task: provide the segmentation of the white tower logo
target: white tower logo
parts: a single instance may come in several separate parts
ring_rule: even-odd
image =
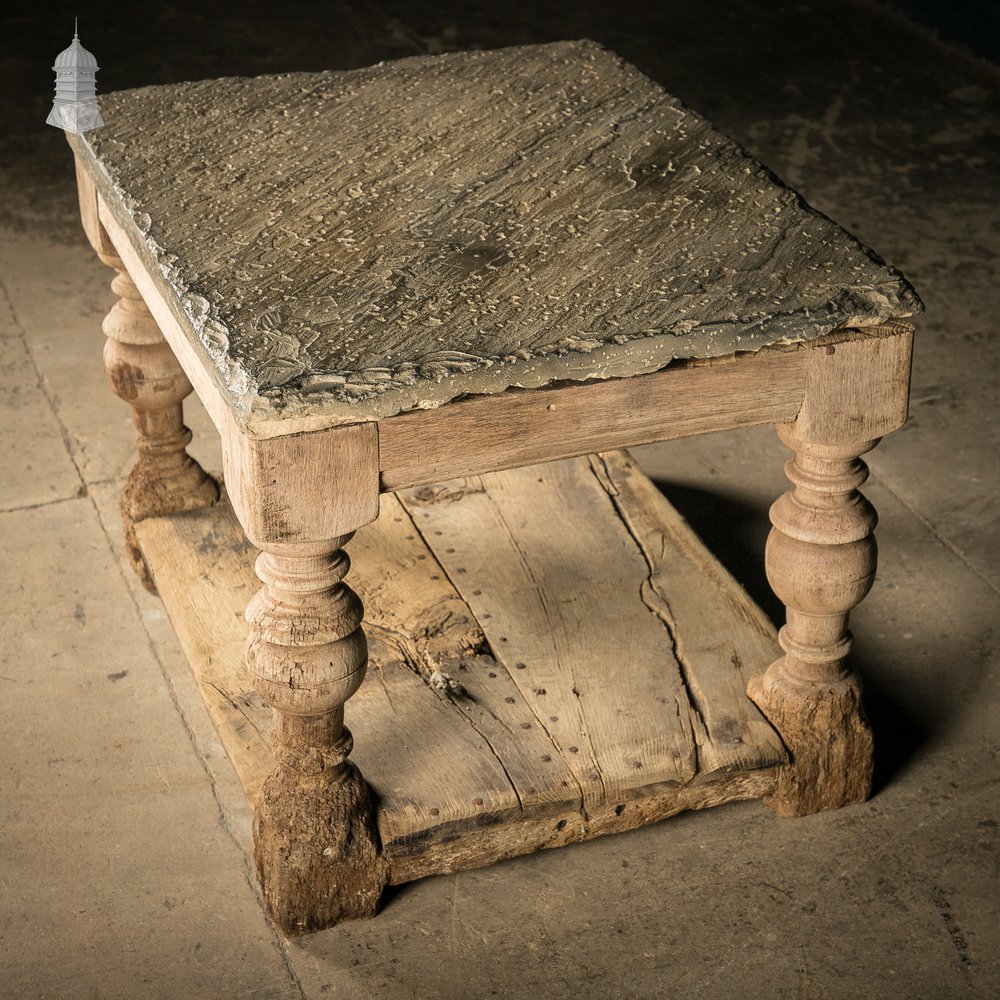
[[[55,101],[46,123],[70,132],[79,133],[102,127],[104,123],[99,110],[96,95],[96,73],[99,68],[95,57],[79,43],[75,21],[72,44],[57,56],[53,68],[56,74]]]

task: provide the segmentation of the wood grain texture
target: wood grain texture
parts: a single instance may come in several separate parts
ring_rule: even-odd
[[[736,692],[742,677],[750,672],[749,664],[767,661],[775,648],[774,626],[683,522],[667,500],[626,454],[611,453],[590,457],[591,470],[612,501],[615,510],[642,555],[649,573],[640,590],[643,603],[660,618],[673,636],[674,656],[692,710],[691,720],[699,755],[698,772],[736,771],[764,766],[772,757],[776,745],[772,729],[760,715],[748,711]]]
[[[391,490],[586,454],[591,452],[764,423],[784,422],[795,418],[804,398],[809,352],[805,350],[764,350],[753,355],[712,359],[710,363],[678,363],[658,372],[597,382],[565,383],[530,391],[511,389],[499,394],[465,397],[433,410],[411,412],[380,420],[378,426],[382,489]]]
[[[910,377],[914,329],[911,324],[897,321],[882,324],[877,337],[853,338],[841,343],[831,344],[809,354],[803,406],[796,418],[797,433],[815,444],[836,444],[876,439],[902,427],[908,416]]]
[[[98,251],[101,261],[117,271],[111,288],[119,298],[101,325],[106,338],[103,354],[104,369],[112,390],[131,407],[138,456],[119,497],[127,556],[132,567],[148,590],[154,587],[134,533],[135,525],[144,518],[214,504],[219,498],[219,486],[186,451],[192,434],[183,421],[183,400],[193,389],[121,260],[112,252]],[[106,235],[98,222],[96,238],[100,244]]]
[[[779,436],[796,454],[784,467],[792,488],[772,504],[766,563],[769,583],[787,607],[787,621],[778,635],[784,653],[763,675],[752,678],[748,693],[779,729],[793,760],[780,770],[778,784],[767,801],[779,814],[801,815],[863,801],[870,795],[873,770],[873,736],[862,706],[861,680],[847,661],[854,640],[848,628],[849,612],[866,596],[874,582],[878,551],[873,534],[878,513],[860,491],[869,471],[860,457],[876,445],[881,436],[902,426],[907,415],[913,330],[906,322],[885,324],[879,337],[858,338],[810,351],[803,405],[795,421],[779,425]]]
[[[743,692],[750,673],[762,670],[778,653],[772,628],[625,454],[609,454],[382,496],[380,517],[350,540],[351,584],[364,601],[369,650],[368,677],[345,707],[357,764],[374,790],[379,834],[393,883],[489,863],[501,858],[643,825],[682,810],[769,793],[785,756],[781,741]],[[227,503],[209,511],[152,519],[138,525],[140,542],[224,744],[252,799],[272,766],[269,710],[251,688],[242,667],[243,604],[254,591],[253,553]],[[547,540],[558,511],[562,545]]]
[[[781,425],[778,435],[796,454],[785,466],[792,488],[773,503],[770,514],[773,527],[766,547],[767,580],[787,608],[787,621],[778,634],[783,654],[763,675],[752,677],[747,692],[779,729],[792,756],[767,802],[781,815],[802,815],[862,802],[870,795],[873,773],[873,735],[862,708],[860,678],[846,662],[854,641],[848,627],[849,612],[866,596],[874,582],[878,553],[873,533],[878,518],[874,507],[858,490],[868,477],[868,468],[859,456],[874,447],[878,439],[834,444],[811,442],[805,429],[796,423]]]
[[[156,281],[185,318],[185,333],[215,369],[243,420],[269,435],[288,419],[349,423],[442,403],[459,395],[656,370],[677,357],[721,355],[783,341],[810,340],[844,324],[865,326],[920,309],[919,301],[901,276],[804,203],[736,145],[612,53],[586,41],[407,59],[347,73],[306,73],[150,87],[103,96],[106,128],[69,139],[81,163]]]
[[[225,479],[232,505],[248,537],[257,545],[321,541],[345,534],[376,519],[379,508],[378,437],[375,423],[330,428],[325,431],[287,435],[271,439],[255,439],[241,432],[231,421],[222,436]]]
[[[555,751],[546,729],[540,726],[506,670],[493,657],[486,637],[470,607],[440,565],[434,549],[452,548],[456,532],[433,536],[429,543],[419,533],[409,512],[396,495],[383,495],[380,517],[373,530],[360,531],[352,543],[358,591],[369,611],[366,627],[379,646],[372,655],[382,671],[400,661],[445,699],[452,710],[458,710],[478,736],[480,746],[491,747],[493,755],[504,764],[508,798],[512,787],[521,808],[533,811],[575,800],[578,812],[581,793],[570,769]],[[417,730],[407,726],[414,743],[423,738],[436,745],[435,727],[429,720]],[[432,823],[431,816],[423,815],[423,823]]]
[[[672,653],[673,642],[662,621],[637,599],[647,568],[624,526],[616,523],[608,496],[581,462],[573,461],[503,473],[460,481],[403,495],[403,499],[425,539],[439,531],[449,544],[438,557],[451,580],[476,575],[475,587],[462,589],[496,656],[534,716],[525,726],[543,726],[583,790],[586,811],[606,801],[617,802],[627,789],[658,781],[686,784],[697,772],[697,750],[691,724],[691,710]],[[594,524],[602,524],[604,531],[593,533]]]

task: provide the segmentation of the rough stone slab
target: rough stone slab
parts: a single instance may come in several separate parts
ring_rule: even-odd
[[[464,393],[653,371],[675,358],[720,355],[912,314],[921,304],[901,275],[800,199],[744,151],[620,58],[588,40],[406,59],[361,70],[223,79],[123,91],[101,98],[107,127],[69,140],[113,213],[129,233],[242,420],[252,425],[287,415],[322,415],[332,424],[382,418],[404,410],[437,405]]]

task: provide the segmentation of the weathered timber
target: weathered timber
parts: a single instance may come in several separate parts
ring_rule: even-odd
[[[773,504],[766,554],[767,575],[773,589],[787,606],[787,621],[778,636],[784,655],[751,681],[747,692],[780,731],[792,757],[766,801],[781,815],[802,815],[864,801],[870,793],[873,767],[873,737],[862,706],[860,678],[846,660],[854,639],[847,627],[849,612],[867,595],[874,581],[878,551],[873,534],[878,514],[859,490],[869,473],[860,456],[874,447],[881,436],[900,427],[907,419],[912,330],[901,323],[886,337],[848,342],[810,355],[805,402],[795,421],[779,425],[779,437],[796,453],[784,468],[793,487]]]
[[[122,490],[119,502],[128,560],[147,590],[155,589],[135,536],[135,525],[144,518],[182,510],[210,506],[219,499],[219,486],[185,450],[193,435],[183,423],[183,400],[193,389],[161,333],[121,260],[112,252],[99,252],[101,262],[117,270],[111,289],[120,297],[104,320],[102,328],[106,338],[103,356],[106,375],[114,392],[130,406],[135,429],[138,457]]]
[[[246,664],[253,686],[273,711],[272,737],[277,768],[264,780],[254,820],[254,853],[263,896],[276,923],[287,933],[300,933],[330,925],[342,919],[374,915],[389,873],[381,851],[369,789],[356,766],[348,760],[354,739],[344,723],[344,704],[360,687],[367,667],[367,643],[361,624],[364,610],[355,593],[342,581],[351,563],[342,548],[350,534],[318,542],[272,543],[265,539],[254,567],[263,585],[247,606]]]
[[[769,583],[787,607],[787,622],[778,635],[784,654],[762,676],[752,678],[747,692],[780,731],[793,756],[767,801],[781,815],[801,815],[865,801],[870,793],[873,767],[873,737],[862,708],[860,679],[845,662],[853,641],[847,625],[849,611],[866,596],[875,578],[876,550],[873,532],[878,518],[872,506],[857,490],[869,473],[859,455],[874,447],[876,440],[840,446],[815,445],[795,435],[791,425],[785,425],[780,436],[797,454],[785,467],[794,487],[772,506],[766,561]]]
[[[626,454],[606,454],[383,496],[379,520],[357,531],[350,545],[352,586],[364,600],[369,659],[368,677],[347,704],[348,723],[358,743],[352,755],[374,792],[374,813],[389,881],[400,882],[643,825],[679,811],[768,793],[786,756],[780,739],[743,693],[748,677],[773,660],[778,650],[771,627]],[[251,548],[226,503],[212,511],[143,521],[139,535],[163,599],[225,746],[252,799],[273,766],[270,713],[240,667],[245,632],[240,609],[254,589]],[[516,630],[507,607],[551,608],[548,640],[529,634],[534,617]],[[579,525],[557,546],[538,545],[541,525],[558,517]],[[497,530],[484,532],[484,503]],[[498,580],[529,594],[497,591]]]
[[[800,814],[864,799],[871,781],[871,739],[848,654],[847,614],[872,585],[875,512],[857,490],[867,472],[859,456],[905,420],[912,329],[900,320],[922,307],[906,281],[689,110],[617,57],[588,41],[405,60],[364,70],[208,81],[109,94],[104,130],[68,137],[75,154],[82,224],[122,297],[106,322],[108,375],[134,412],[141,458],[122,498],[128,544],[139,569],[152,573],[255,809],[255,854],[265,899],[278,925],[292,933],[375,912],[383,886],[623,829],[735,798],[763,796],[780,812]],[[789,615],[778,645],[770,625],[617,446],[772,422],[796,454],[786,469],[794,487],[773,508],[767,572]],[[215,500],[215,486],[187,456],[180,401],[194,387],[221,434],[230,508],[185,511]]]
[[[870,326],[921,308],[903,277],[802,201],[730,140],[618,57],[587,41],[407,59],[362,70],[214,80],[111,93],[102,98],[105,128],[68,137],[78,159],[214,377],[215,390],[257,436],[373,419],[434,406],[461,395],[653,371],[675,358],[718,355],[821,336],[839,326]]]
[[[302,448],[299,435],[261,442],[240,435],[224,444],[226,479],[232,491],[234,510],[249,541],[262,550],[254,565],[262,586],[247,605],[246,667],[253,686],[273,711],[272,734],[276,768],[263,782],[254,822],[255,858],[263,895],[273,919],[287,933],[303,933],[346,919],[375,914],[389,871],[381,850],[370,791],[356,765],[348,760],[354,739],[344,722],[344,705],[361,685],[369,662],[363,604],[345,579],[351,563],[343,547],[355,530],[378,515],[377,457],[371,428],[333,428]]]
[[[538,390],[508,390],[500,394],[468,396],[432,410],[406,413],[378,421],[380,480],[384,489],[396,489],[627,446],[682,437],[693,434],[791,420],[798,414],[806,391],[807,349],[765,349],[749,357],[731,355],[703,365],[693,361],[678,362],[658,372],[586,383],[561,382]],[[845,329],[827,339],[853,336]]]

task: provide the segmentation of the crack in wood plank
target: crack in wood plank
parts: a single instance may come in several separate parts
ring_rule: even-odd
[[[775,752],[786,753],[779,735],[745,696],[745,685],[750,676],[762,670],[780,653],[773,626],[728,573],[709,555],[688,526],[647,478],[638,473],[626,452],[613,452],[590,458],[592,467],[606,475],[608,484],[616,492],[624,523],[656,570],[651,579],[651,592],[663,600],[662,610],[679,633],[681,621],[687,623],[687,642],[678,634],[679,669],[690,700],[701,752],[700,771],[708,772],[767,765]],[[725,640],[700,624],[704,618],[713,619],[722,613],[740,625]],[[660,557],[655,560],[651,546],[655,537],[660,538]],[[660,517],[672,521],[670,531],[662,532]],[[717,597],[726,594],[726,605],[720,605]]]
[[[261,727],[249,712],[250,702],[245,696],[237,697],[213,681],[206,681],[206,685],[212,689],[236,711],[237,711],[262,740],[269,744],[271,737],[271,728],[267,726]],[[267,710],[262,704],[257,710],[262,713]]]
[[[605,493],[595,482],[584,459],[484,476],[473,491],[460,486],[454,502],[417,511],[433,534],[424,533],[441,550],[433,536],[457,533],[463,540],[458,549],[445,548],[442,558],[493,645],[528,705],[572,770],[584,793],[588,821],[599,820],[606,803],[620,803],[645,782],[688,780],[693,774],[693,739],[664,717],[653,678],[656,655],[651,656],[646,640],[657,643],[652,630],[636,626],[634,606],[615,581],[631,580],[647,570],[632,541],[620,527]],[[563,521],[574,527],[563,545],[553,544],[552,524]],[[471,577],[462,574],[474,565],[491,566],[492,572]],[[603,757],[615,768],[611,785]],[[587,667],[586,679],[577,675],[580,663]],[[586,704],[600,714],[594,723]],[[615,675],[625,684],[616,691]],[[599,733],[601,749],[595,741],[595,725]],[[662,623],[650,627],[662,634]]]
[[[370,659],[370,664],[374,665],[376,675],[383,691],[387,702],[391,710],[395,713],[396,709],[393,704],[389,689],[384,676],[381,661]]]
[[[702,745],[708,738],[708,728],[696,694],[691,682],[690,667],[685,658],[679,633],[677,619],[672,610],[668,598],[655,583],[656,563],[631,522],[626,509],[620,500],[620,494],[614,483],[614,477],[603,456],[597,454],[587,457],[595,477],[607,494],[619,518],[633,540],[647,567],[647,576],[641,581],[639,589],[640,600],[662,624],[669,639],[679,678],[686,694],[688,711],[686,721],[694,743],[696,772],[701,770]],[[660,564],[665,559],[667,547],[665,538],[661,538]],[[655,600],[649,597],[650,590],[655,594]]]
[[[421,506],[444,502],[452,502],[471,493],[487,493],[481,482],[466,490],[430,489],[426,487],[411,493],[419,497],[417,503]],[[435,556],[431,538],[426,537],[407,505],[412,497],[397,494],[400,504],[408,517],[413,529],[424,542],[435,561],[437,567],[459,595],[461,591],[443,563]],[[462,703],[462,699],[456,699],[452,702],[462,709],[467,721],[486,742],[497,759],[509,779],[520,806],[524,810],[524,801],[501,755],[484,730],[478,725]],[[466,605],[469,614],[480,631],[482,639],[477,654],[489,657],[498,668],[502,667],[513,684],[521,690],[506,664],[497,658],[472,608]],[[464,696],[485,712],[515,740],[518,735],[484,702],[478,703],[465,689]],[[539,728],[548,738],[554,750],[559,753],[563,752],[553,735],[529,702],[525,701],[525,705],[535,718]],[[574,774],[570,770],[579,790],[581,815],[585,817],[583,790]],[[544,601],[544,592],[538,588],[539,599]],[[530,567],[524,562],[525,571],[531,576]],[[510,535],[516,546],[516,539]]]

